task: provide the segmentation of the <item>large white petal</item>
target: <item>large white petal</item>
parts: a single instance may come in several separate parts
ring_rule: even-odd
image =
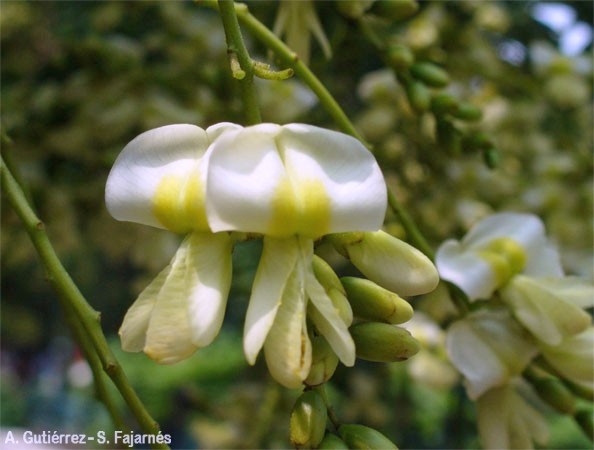
[[[591,316],[579,307],[563,297],[548,289],[537,281],[525,276],[517,275],[501,291],[501,297],[511,308],[517,319],[538,339],[549,345],[558,345],[565,338],[585,330],[591,323]]]
[[[563,273],[558,252],[551,246],[546,237],[544,225],[536,215],[521,213],[499,213],[487,217],[474,226],[461,241],[462,247],[466,250],[472,249],[476,250],[487,245],[493,240],[499,238],[511,238],[521,246],[526,253],[527,259],[524,273],[531,275],[540,275],[561,276]]]
[[[289,277],[273,324],[264,343],[264,352],[268,368],[272,376],[280,383],[288,388],[298,388],[306,378],[311,368],[312,347],[307,331],[306,316],[307,298],[304,283],[303,265],[298,264]]]
[[[379,229],[383,223],[387,206],[387,194],[386,185],[381,171],[374,157],[357,139],[342,133],[304,124],[291,124],[283,126],[279,138],[279,150],[294,189],[298,208],[304,217],[302,224],[296,224],[296,232],[314,237],[329,233],[348,231],[374,231]],[[329,207],[329,215],[324,211]]]
[[[232,274],[231,258],[232,250],[232,242],[228,234],[224,233],[213,234],[207,233],[193,233],[189,238],[187,284],[192,287],[189,293],[188,304],[189,321],[192,332],[192,343],[199,347],[207,346],[214,340],[222,325]]]
[[[250,364],[254,364],[257,356],[262,347],[276,316],[289,280],[296,268],[299,250],[296,238],[286,239],[277,239],[264,237],[263,249],[253,286],[246,316],[243,341],[246,358]]]
[[[448,240],[441,245],[438,250],[435,257],[435,263],[440,276],[444,280],[450,281],[464,291],[470,300],[483,299],[489,298],[497,287],[497,280],[495,272],[489,263],[484,259],[472,252],[466,252],[458,242],[454,240]]]
[[[209,168],[207,188],[207,207],[210,225],[213,231],[237,230],[267,234],[272,215],[272,208],[276,192],[286,176],[283,164],[277,151],[276,138],[280,130],[280,125],[262,124],[251,127],[226,133],[219,137],[213,145],[209,159]]]

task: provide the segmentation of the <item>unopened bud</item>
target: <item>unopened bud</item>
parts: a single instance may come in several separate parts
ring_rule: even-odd
[[[376,322],[358,323],[350,328],[350,332],[356,347],[356,356],[360,359],[377,362],[394,362],[406,360],[416,354],[420,348],[418,341],[406,329],[392,325]]]
[[[449,155],[456,156],[460,155],[461,151],[461,132],[450,122],[446,120],[438,120],[436,125],[437,139],[439,143]]]
[[[419,10],[419,3],[415,0],[377,0],[373,7],[373,12],[381,16],[394,21],[401,21],[413,16]]]
[[[458,100],[450,94],[444,93],[434,95],[431,99],[431,108],[434,113],[438,115],[450,114],[458,108]]]
[[[413,64],[410,68],[410,72],[416,79],[421,81],[431,87],[442,88],[449,84],[449,75],[445,70],[434,64],[429,62],[420,62]]]
[[[368,280],[355,277],[343,277],[341,281],[346,291],[348,300],[352,308],[354,315],[360,318],[372,321],[384,322],[394,324],[404,323],[412,318],[413,314],[413,309],[409,303],[394,293],[387,290]]]
[[[318,447],[318,450],[348,450],[349,448],[344,441],[334,434],[330,433],[327,433],[322,441]]]
[[[531,383],[540,397],[546,402],[558,411],[565,414],[573,415],[575,412],[576,404],[576,400],[571,391],[558,380],[551,377],[532,378]]]
[[[494,147],[492,140],[484,133],[480,132],[474,132],[476,133],[471,133],[464,136],[462,144],[465,151],[469,152],[477,150],[485,150]]]
[[[400,44],[394,44],[389,47],[387,52],[387,56],[389,64],[395,69],[399,71],[406,69],[414,62],[414,56],[411,50],[407,46]]]
[[[431,98],[430,90],[421,81],[411,80],[406,83],[405,88],[406,94],[410,104],[413,110],[419,113],[426,111],[429,107]]]
[[[349,449],[398,449],[390,440],[377,430],[362,425],[354,424],[340,425],[339,433],[343,440],[347,445]]]
[[[323,336],[317,336],[312,339],[312,362],[309,374],[304,381],[305,384],[311,386],[317,386],[329,380],[333,375],[338,364],[338,357],[334,352],[326,340]]]
[[[316,391],[310,390],[302,394],[297,400],[293,408],[290,419],[290,439],[293,446],[297,448],[316,448],[323,439],[325,432],[327,417],[327,411],[324,402],[320,396]]]
[[[312,267],[316,278],[324,288],[334,307],[343,321],[348,326],[352,325],[353,315],[351,307],[345,295],[345,291],[338,277],[330,265],[321,258],[316,255],[314,255]]]
[[[499,155],[498,151],[494,148],[488,148],[483,151],[483,158],[486,165],[489,169],[494,169],[498,167],[500,158]]]
[[[582,430],[590,440],[590,441],[594,442],[594,412],[590,406],[584,406],[577,411],[574,418]]]
[[[456,109],[452,111],[452,115],[457,118],[462,120],[469,121],[479,121],[482,117],[482,113],[481,109],[471,104],[466,102],[461,102],[463,103],[459,103]]]
[[[351,18],[356,19],[360,18],[373,4],[374,0],[343,0],[335,3],[340,13],[347,17]]]

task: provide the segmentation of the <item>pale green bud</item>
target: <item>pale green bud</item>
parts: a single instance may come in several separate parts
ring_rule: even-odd
[[[356,354],[358,358],[370,361],[379,362],[393,362],[406,360],[416,354],[420,348],[418,341],[406,329],[392,325],[376,322],[368,322],[355,325],[350,328],[350,332],[356,347]]]
[[[312,362],[309,374],[304,381],[305,384],[311,386],[317,386],[329,380],[333,375],[338,364],[338,357],[334,352],[326,340],[323,336],[317,336],[312,339]]]
[[[415,78],[432,87],[442,88],[448,85],[450,80],[447,71],[432,63],[428,62],[419,62],[414,64],[410,68],[410,72]]]
[[[387,54],[387,58],[389,63],[394,69],[399,70],[404,70],[408,68],[414,61],[414,55],[408,46],[400,44],[394,44],[388,47]]]
[[[411,319],[414,311],[411,305],[396,294],[389,291],[368,280],[355,277],[343,277],[341,281],[346,291],[347,297],[355,316],[372,321],[384,322],[394,324],[404,323]]]
[[[355,424],[341,425],[338,432],[349,448],[354,450],[361,449],[369,450],[374,449],[382,450],[386,449],[397,449],[397,447],[385,436],[376,430],[362,425]]]
[[[349,448],[344,441],[334,434],[330,433],[327,433],[322,441],[318,447],[318,450],[348,450]]]
[[[355,19],[360,18],[373,4],[374,0],[342,0],[336,3],[337,8],[340,12],[347,17]]]
[[[332,302],[334,307],[343,321],[348,326],[352,325],[353,315],[351,307],[345,295],[345,291],[338,277],[330,265],[320,257],[314,255],[312,266],[316,278],[323,287]],[[317,314],[312,309],[310,314]]]
[[[323,400],[316,391],[310,390],[302,394],[297,400],[293,408],[290,419],[290,436],[291,444],[297,448],[316,448],[323,439],[325,432],[327,417],[327,410]]]
[[[415,0],[379,0],[374,4],[373,12],[381,16],[394,21],[400,21],[408,18],[414,15],[419,10],[419,3]]]
[[[429,108],[431,99],[431,94],[428,88],[422,81],[411,80],[405,84],[405,91],[410,104],[413,110],[418,113],[421,113],[425,111]]]

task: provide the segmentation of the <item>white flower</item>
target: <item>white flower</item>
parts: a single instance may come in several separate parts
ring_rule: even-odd
[[[530,405],[516,390],[512,384],[507,384],[501,387],[491,389],[479,398],[477,402],[477,416],[478,428],[481,442],[484,449],[530,449],[534,448],[533,442],[543,445],[547,442],[549,434],[546,418]]]
[[[171,262],[141,294],[126,314],[120,332],[123,349],[129,351],[143,351],[159,363],[174,363],[191,355],[196,349],[208,345],[217,335],[222,323],[231,279],[231,240],[226,233],[213,234],[209,227],[205,205],[207,152],[211,142],[222,134],[239,127],[233,124],[223,123],[204,130],[192,125],[172,125],[151,130],[140,135],[127,145],[116,160],[108,178],[106,188],[106,203],[109,211],[117,220],[130,221],[165,229],[178,233],[189,233],[174,256]]]
[[[446,347],[451,363],[465,376],[465,384],[469,397],[474,400],[483,395],[486,391],[495,387],[505,385],[511,378],[520,374],[527,366],[537,352],[536,348],[527,337],[522,328],[517,325],[506,311],[502,310],[479,310],[452,324],[447,331],[446,340]]]
[[[306,325],[308,310],[310,318],[344,364],[350,366],[354,364],[355,348],[347,327],[329,296],[315,276],[312,268],[313,242],[325,234],[349,231],[376,230],[381,227],[387,206],[386,187],[379,167],[370,152],[357,140],[341,133],[301,124],[279,125],[263,124],[224,133],[213,145],[209,163],[209,174],[206,199],[209,222],[213,231],[239,231],[265,234],[263,252],[255,279],[247,313],[244,334],[244,352],[252,365],[263,346],[268,368],[277,381],[288,387],[298,387],[307,376],[311,363],[311,345]]]
[[[436,253],[436,265],[442,279],[452,282],[465,292],[470,300],[489,298],[495,290],[507,283],[513,276],[519,273],[530,276],[544,276],[561,277],[563,274],[558,253],[548,241],[545,235],[544,227],[539,218],[531,214],[511,213],[499,213],[488,217],[473,227],[461,242],[449,240],[442,244]]]

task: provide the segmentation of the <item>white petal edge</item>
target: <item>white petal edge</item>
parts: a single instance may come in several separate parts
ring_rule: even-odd
[[[249,364],[254,364],[257,356],[263,345],[273,323],[289,278],[297,265],[298,253],[298,246],[295,238],[283,240],[265,237],[263,241],[263,249],[254,281],[247,311],[243,337],[244,353]]]

